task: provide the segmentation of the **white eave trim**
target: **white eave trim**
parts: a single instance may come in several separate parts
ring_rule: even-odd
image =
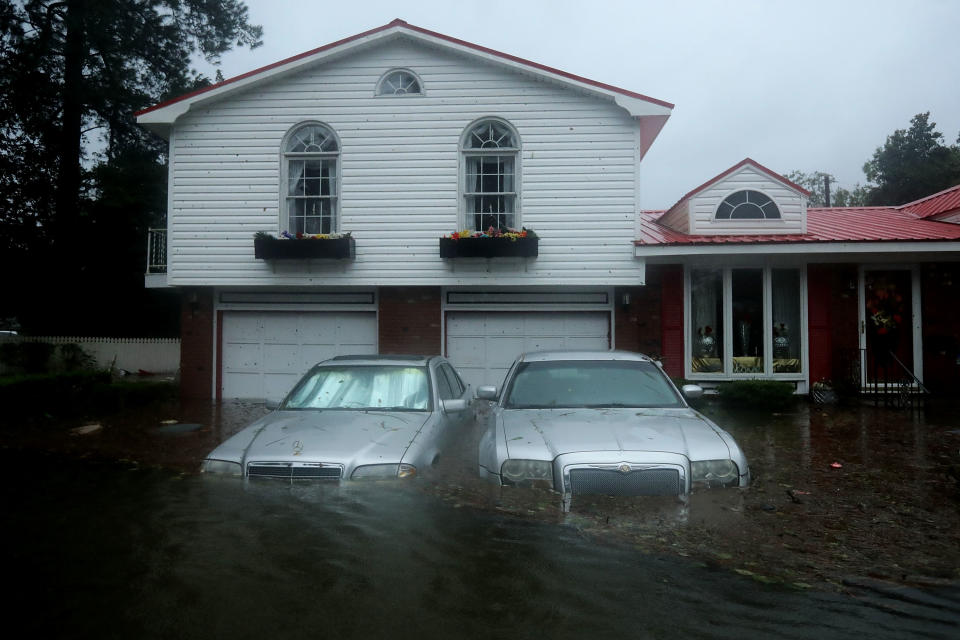
[[[186,98],[137,116],[137,122],[151,130],[160,131],[164,125],[170,125],[195,106],[219,99],[265,81],[274,79],[328,59],[340,57],[376,41],[402,36],[418,40],[437,48],[455,51],[470,57],[482,59],[492,64],[512,69],[523,74],[538,76],[612,101],[625,110],[633,117],[668,116],[673,112],[671,108],[638,98],[600,87],[516,61],[413,30],[398,25],[301,58],[297,58],[258,73],[253,71],[250,76],[232,81],[194,96]]]
[[[655,258],[676,256],[739,255],[812,255],[886,253],[957,253],[960,258],[960,241],[909,241],[905,242],[821,242],[799,243],[712,244],[658,245],[635,245],[635,258]]]

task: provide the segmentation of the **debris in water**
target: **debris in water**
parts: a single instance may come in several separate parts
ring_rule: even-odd
[[[842,468],[843,465],[841,463],[837,462],[833,462],[830,466],[833,468],[837,469]]]
[[[161,421],[161,424],[164,425],[176,424],[180,421],[173,419],[167,419],[169,420],[165,420]]]
[[[71,429],[69,433],[73,436],[81,435],[85,435],[96,432],[102,429],[102,425],[98,423],[93,423],[91,424],[85,425]]]

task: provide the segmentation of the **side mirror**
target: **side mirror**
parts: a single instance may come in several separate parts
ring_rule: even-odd
[[[682,385],[681,391],[686,398],[691,400],[695,400],[701,397],[704,392],[703,388],[698,385],[692,384]]]
[[[487,400],[497,400],[497,388],[494,386],[481,386],[477,388],[477,398]]]
[[[454,413],[461,412],[467,409],[467,401],[464,399],[450,399],[446,400],[441,400],[441,405],[444,412],[449,413]]]
[[[274,399],[266,399],[264,403],[266,409],[272,411],[276,410],[280,407],[281,401]]]

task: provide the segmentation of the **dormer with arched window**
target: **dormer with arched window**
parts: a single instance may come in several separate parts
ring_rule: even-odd
[[[758,235],[797,234],[806,232],[806,215],[808,191],[748,158],[690,192],[659,218],[660,224],[691,235]]]

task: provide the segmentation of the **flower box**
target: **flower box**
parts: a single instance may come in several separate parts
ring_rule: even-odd
[[[355,259],[355,242],[352,236],[346,235],[336,238],[317,238],[311,237],[286,239],[260,235],[254,238],[255,258],[266,260],[301,260],[324,259]]]
[[[441,258],[486,258],[509,257],[536,257],[538,253],[538,238],[533,232],[529,232],[523,237],[511,237],[507,236],[493,237],[488,236],[470,237],[444,237],[439,239],[439,250]]]

